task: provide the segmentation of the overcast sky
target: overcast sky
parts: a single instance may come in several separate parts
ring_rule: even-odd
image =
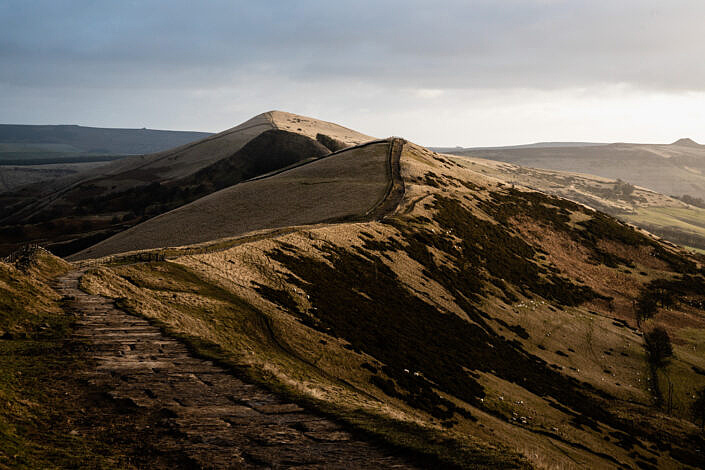
[[[687,135],[705,144],[705,0],[485,0],[430,1],[200,0],[1,0],[0,5],[0,123],[51,124],[67,123],[95,126],[221,131],[266,110],[279,109],[333,121],[375,136],[400,135],[424,145],[469,146],[511,144],[541,141],[598,141],[669,142]]]

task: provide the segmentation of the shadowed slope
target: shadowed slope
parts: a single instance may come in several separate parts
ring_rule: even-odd
[[[77,287],[81,272],[73,272],[57,280],[57,292],[73,299],[67,305],[67,310],[78,315],[75,337],[84,341],[87,354],[97,362],[98,366],[87,372],[92,384],[108,388],[113,399],[133,404],[141,416],[160,412],[172,432],[159,435],[155,447],[165,454],[184,454],[182,460],[192,461],[188,468],[237,469],[249,470],[305,466],[310,469],[376,469],[385,468],[412,469],[418,467],[402,457],[401,452],[379,448],[369,441],[353,435],[339,425],[314,412],[309,411],[270,392],[246,382],[208,361],[191,356],[186,346],[160,332],[159,328],[116,308],[111,300],[87,294]],[[171,468],[151,461],[148,468]]]
[[[374,207],[384,196],[388,186],[389,176],[388,160],[390,143],[383,141],[349,149],[334,155],[270,177],[233,186],[217,192],[125,231],[73,256],[72,260],[104,256],[129,251],[191,244],[240,235],[251,231],[349,218],[363,215]]]
[[[174,149],[154,154],[137,157],[128,161],[122,161],[106,169],[108,174],[114,175],[139,170],[153,175],[153,180],[167,181],[184,177],[210,165],[235,153],[248,142],[265,131],[276,129],[293,132],[314,139],[318,133],[323,133],[351,145],[362,143],[373,138],[332,123],[280,111],[271,111],[259,115],[237,126],[206,138]]]

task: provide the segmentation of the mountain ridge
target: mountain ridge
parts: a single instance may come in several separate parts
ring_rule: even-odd
[[[73,260],[114,255],[120,252],[195,244],[221,238],[236,237],[252,231],[324,222],[332,219],[349,220],[369,214],[388,197],[389,188],[394,182],[391,167],[398,164],[400,148],[394,151],[396,139],[366,142],[271,174],[258,177],[225,188],[149,220],[69,257]],[[336,195],[336,200],[326,204],[322,199],[318,185],[324,185]]]
[[[17,232],[25,239],[36,236],[35,241],[54,246],[57,254],[68,255],[153,216],[232,184],[311,158],[317,158],[333,151],[374,139],[336,124],[280,111],[268,111],[220,133],[163,152],[126,158],[77,175],[63,178],[49,184],[39,184],[0,196],[4,207],[0,219],[9,234]],[[6,252],[18,246],[4,238],[0,227],[0,248]],[[54,224],[50,230],[37,228],[41,224]],[[268,153],[267,148],[277,150]]]

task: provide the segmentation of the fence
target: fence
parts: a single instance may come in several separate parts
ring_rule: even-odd
[[[30,254],[34,251],[39,249],[44,250],[42,246],[38,244],[27,244],[18,249],[11,253],[7,256],[1,259],[3,262],[10,263],[15,263],[19,259]]]

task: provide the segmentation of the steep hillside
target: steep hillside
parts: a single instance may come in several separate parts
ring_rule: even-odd
[[[76,297],[58,294],[57,279],[73,269],[70,265],[39,247],[17,253],[11,258],[0,261],[0,421],[0,469],[26,469],[95,468],[116,470],[154,468],[164,469],[193,468],[193,463],[178,445],[165,449],[164,440],[182,439],[166,424],[163,410],[153,411],[142,409],[126,400],[116,400],[111,389],[87,378],[97,369],[96,359],[91,353],[91,345],[79,336],[76,324],[81,321],[78,313],[69,308]],[[106,354],[104,345],[98,353]]]
[[[586,174],[532,168],[480,158],[467,157],[456,161],[466,167],[486,175],[499,178],[509,183],[531,188],[570,199],[590,206],[650,232],[674,243],[697,250],[705,250],[705,210],[697,199],[676,199],[623,181]],[[699,206],[686,203],[689,200]]]
[[[679,196],[686,195],[705,199],[705,146],[699,145],[689,139],[682,139],[668,145],[615,143],[607,145],[522,148],[498,148],[450,150],[450,154],[476,157],[511,163],[527,167],[591,174],[613,179],[618,179],[653,190],[662,194]]]
[[[227,237],[234,237],[251,231],[354,218],[371,210],[385,197],[390,177],[391,142],[374,140],[372,143],[354,147],[279,174],[229,187],[136,226],[72,256],[71,259],[95,258],[128,251],[194,244]]]
[[[149,218],[180,206],[235,183],[309,159],[318,158],[345,147],[367,141],[371,138],[334,124],[276,111],[262,114],[234,128],[178,148],[155,154],[126,158],[78,175],[57,180],[53,183],[26,187],[17,192],[0,195],[2,206],[0,213],[0,252],[9,252],[22,242],[35,241],[49,246],[52,251],[64,257]]]
[[[695,397],[705,386],[705,358],[698,351],[705,347],[705,273],[700,261],[585,206],[516,186],[468,167],[460,158],[439,156],[414,144],[404,144],[400,162],[404,191],[398,208],[361,218],[248,234],[238,239],[214,240],[189,249],[146,251],[141,257],[166,260],[140,264],[140,253],[85,263],[95,267],[80,281],[85,290],[118,299],[123,308],[146,317],[189,342],[199,353],[230,365],[257,381],[399,445],[427,453],[464,468],[518,468],[528,463],[539,468],[701,468],[705,463],[705,440],[691,413]],[[184,207],[184,220],[215,209],[232,188]],[[146,238],[159,231],[175,243],[189,242],[172,211],[158,230],[144,232]],[[293,184],[279,179],[305,169],[316,169],[354,152],[349,151],[258,182]],[[236,214],[260,216],[262,197],[242,198]],[[248,230],[306,223],[269,219],[254,227],[234,224],[232,235]],[[319,201],[329,201],[338,194],[319,183]],[[284,215],[293,198],[271,201]],[[375,157],[375,151],[359,155],[356,164]],[[223,223],[207,216],[205,223]],[[217,230],[201,238],[218,236]]]

